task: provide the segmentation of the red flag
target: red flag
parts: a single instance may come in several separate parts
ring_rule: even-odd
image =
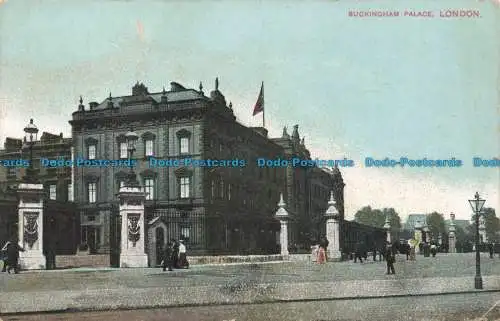
[[[253,116],[257,115],[259,113],[264,111],[264,92],[263,81],[262,83],[259,95],[256,103],[254,107]]]

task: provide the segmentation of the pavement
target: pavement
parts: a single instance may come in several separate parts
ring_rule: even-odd
[[[4,321],[151,321],[282,321],[357,321],[361,320],[380,321],[394,320],[403,321],[489,321],[500,320],[500,293],[481,293],[458,294],[435,296],[406,297],[353,300],[328,300],[312,302],[288,302],[257,304],[184,307],[172,307],[156,309],[122,310],[84,312],[62,313],[46,313],[26,315],[12,315],[4,317]]]
[[[385,275],[385,262],[369,261],[365,263],[342,262],[319,265],[309,262],[292,262],[256,263],[194,266],[188,270],[178,270],[171,272],[163,272],[159,269],[80,269],[45,271],[27,271],[17,275],[0,273],[0,314],[60,311],[83,311],[150,308],[231,304],[245,304],[304,301],[413,296],[476,292],[481,290],[474,290],[475,257],[473,253],[463,254],[443,254],[433,258],[418,257],[416,261],[406,261],[401,255],[395,265],[397,275]],[[484,255],[481,266],[485,291],[500,291],[500,261],[498,257],[491,259]]]

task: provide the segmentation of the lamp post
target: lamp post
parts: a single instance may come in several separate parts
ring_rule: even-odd
[[[386,240],[388,243],[392,243],[391,231],[390,230],[391,228],[389,215],[386,215],[386,219],[385,221],[384,228],[386,232]]]
[[[28,145],[30,154],[30,160],[29,167],[27,168],[25,176],[23,178],[24,182],[27,183],[35,184],[38,182],[33,166],[33,146],[37,139],[37,135],[39,131],[36,125],[34,124],[33,119],[30,119],[30,123],[24,128],[25,135],[24,139],[24,143]]]
[[[140,137],[133,131],[132,127],[129,132],[126,133],[125,138],[126,136],[127,148],[129,153],[130,169],[128,180],[128,187],[139,187],[139,184],[136,178],[136,175],[133,169],[133,165],[132,160],[133,154],[136,149],[136,143]]]
[[[482,289],[483,287],[480,266],[480,260],[479,237],[479,216],[486,200],[481,199],[477,191],[473,200],[469,200],[469,202],[475,215],[476,233],[475,241],[476,257],[476,266],[475,285],[475,289]]]

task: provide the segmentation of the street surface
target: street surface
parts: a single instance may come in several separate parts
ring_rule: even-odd
[[[319,265],[311,262],[288,262],[249,264],[194,266],[188,270],[176,270],[172,272],[162,272],[160,268],[116,269],[86,269],[39,271],[26,271],[17,275],[0,273],[0,290],[10,292],[76,290],[119,288],[149,288],[163,286],[181,287],[200,286],[222,286],[234,284],[243,281],[254,283],[292,283],[361,280],[409,279],[435,277],[452,277],[469,276],[473,278],[475,271],[475,253],[465,254],[441,254],[434,258],[418,256],[416,261],[407,261],[403,255],[399,255],[395,264],[396,276],[386,275],[386,262],[374,262],[370,259],[365,263],[342,262]],[[485,253],[482,257],[481,267],[482,275],[500,275],[500,260],[497,255],[491,260]]]
[[[171,321],[267,321],[292,321],[296,320],[309,321],[328,321],[339,320],[343,321],[360,320],[380,321],[393,320],[403,321],[410,320],[434,321],[491,320],[500,320],[500,293],[476,293],[474,294],[447,295],[420,297],[349,300],[304,302],[282,303],[267,304],[177,308],[123,311],[28,315],[4,317],[4,321]]]

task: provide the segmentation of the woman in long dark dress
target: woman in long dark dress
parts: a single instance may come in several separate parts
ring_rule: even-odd
[[[172,261],[172,244],[170,241],[165,247],[164,251],[163,252],[163,258],[162,267],[163,271],[166,271],[168,267],[168,271],[172,271],[173,262]]]

